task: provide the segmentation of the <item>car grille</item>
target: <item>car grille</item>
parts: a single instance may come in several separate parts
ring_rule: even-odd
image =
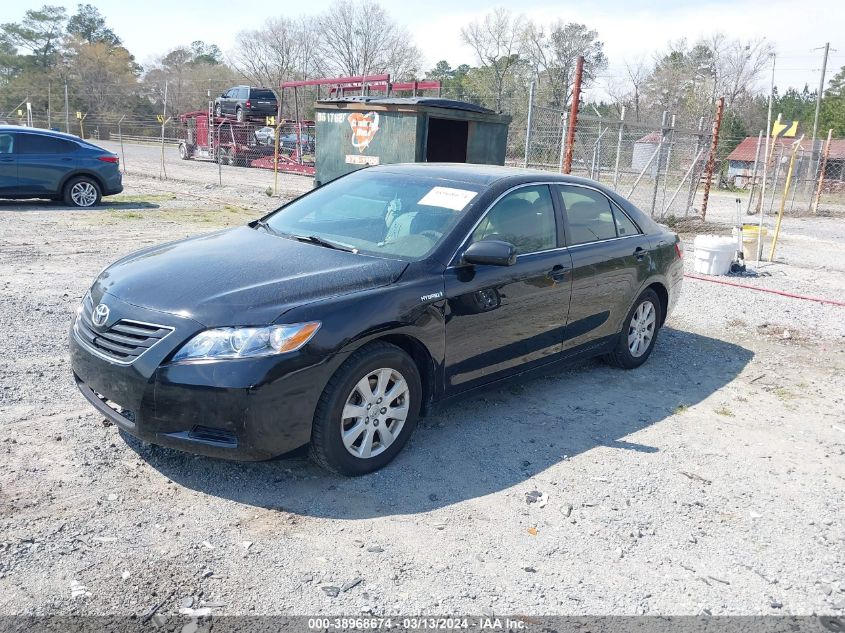
[[[129,364],[146,351],[174,330],[170,327],[125,319],[121,319],[104,331],[98,331],[92,327],[92,309],[90,301],[86,300],[75,324],[75,331],[79,339],[91,349],[103,356],[120,363]]]

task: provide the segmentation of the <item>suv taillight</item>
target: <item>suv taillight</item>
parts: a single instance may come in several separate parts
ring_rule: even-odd
[[[245,102],[245,106],[248,108],[251,108],[251,104],[250,100],[248,100]]]
[[[100,160],[100,161],[117,164],[119,163],[119,157],[114,155],[104,155],[96,157]]]

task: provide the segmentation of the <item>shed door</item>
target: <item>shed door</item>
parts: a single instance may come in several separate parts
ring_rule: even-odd
[[[454,162],[465,163],[467,159],[468,122],[464,121],[429,117],[428,122],[428,133],[426,149],[426,162]]]

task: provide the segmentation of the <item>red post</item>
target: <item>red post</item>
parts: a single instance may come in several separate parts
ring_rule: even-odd
[[[579,56],[576,65],[575,75],[569,124],[567,133],[566,148],[564,163],[562,167],[562,173],[569,174],[571,170],[578,112],[584,59],[583,56]]]
[[[719,137],[719,133],[722,121],[724,106],[724,97],[720,97],[717,103],[715,117],[712,130],[712,135],[710,152],[705,172],[706,176],[703,195],[701,219],[705,219],[714,168]]]

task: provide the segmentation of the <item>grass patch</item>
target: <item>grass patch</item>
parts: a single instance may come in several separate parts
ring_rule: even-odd
[[[174,194],[157,194],[137,195],[133,195],[119,195],[111,197],[111,200],[122,203],[152,203],[173,200],[178,197]]]
[[[731,409],[725,405],[723,405],[713,411],[717,414],[726,417],[735,417],[735,415]]]
[[[786,402],[793,400],[795,398],[795,394],[794,394],[787,389],[782,387],[778,387],[773,390],[774,395],[781,401]]]
[[[690,406],[686,404],[682,403],[675,407],[674,411],[673,409],[673,414],[678,415],[676,414],[681,414],[689,410]]]
[[[132,220],[141,219],[145,216],[139,213],[130,211],[126,212],[109,209],[109,217],[115,220]]]

